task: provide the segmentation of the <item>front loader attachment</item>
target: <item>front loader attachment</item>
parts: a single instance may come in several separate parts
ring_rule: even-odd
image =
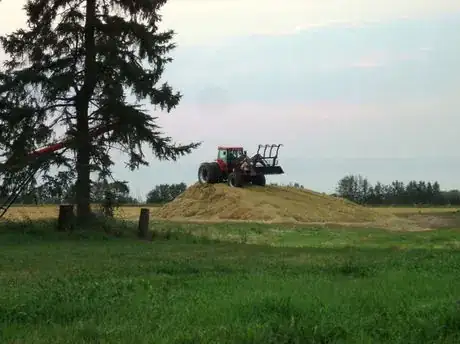
[[[254,168],[257,174],[271,175],[275,175],[284,174],[284,170],[280,167],[282,166],[255,166]]]
[[[264,145],[260,144],[258,148],[257,152],[252,159],[255,171],[260,174],[269,175],[284,174],[284,170],[278,164],[278,153],[280,148],[283,144],[266,144]]]

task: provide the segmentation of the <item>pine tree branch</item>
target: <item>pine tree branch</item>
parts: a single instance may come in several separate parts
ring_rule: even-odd
[[[88,147],[93,168],[108,173],[114,164],[109,155],[113,146],[121,147],[127,153],[129,168],[135,168],[148,163],[142,148],[148,146],[159,160],[175,160],[199,147],[200,143],[178,144],[170,137],[163,133],[151,111],[137,104],[146,100],[155,107],[169,112],[179,104],[182,96],[167,83],[159,84],[165,68],[173,60],[169,55],[175,48],[173,31],[159,32],[158,24],[161,19],[159,11],[167,0],[28,0],[26,6],[27,26],[0,38],[0,42],[9,58],[0,73],[0,148],[5,148],[5,155],[21,155],[37,146],[51,143],[56,134],[57,127],[61,125],[69,137],[76,137],[87,128],[119,123],[114,129],[91,142],[89,137],[81,139],[79,144]],[[83,111],[89,115],[79,117],[80,126],[76,126],[76,119]],[[75,168],[75,160],[64,155],[68,162]],[[136,102],[129,99],[130,93],[135,96]],[[72,145],[69,150],[74,151],[79,147]]]

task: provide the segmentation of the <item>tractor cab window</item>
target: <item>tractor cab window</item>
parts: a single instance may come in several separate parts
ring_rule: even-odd
[[[227,160],[227,151],[225,150],[219,150],[218,155],[218,159],[221,159],[225,161]]]
[[[231,160],[240,158],[243,154],[243,151],[241,150],[230,150],[228,154],[228,159],[232,159]]]
[[[233,154],[235,158],[239,158],[243,155],[243,151],[241,150],[235,150],[234,149]]]

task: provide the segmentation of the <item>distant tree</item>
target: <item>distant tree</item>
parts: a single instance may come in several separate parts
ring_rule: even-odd
[[[370,196],[370,185],[367,179],[362,177],[361,175],[348,175],[339,180],[336,190],[336,194],[340,197],[348,199],[354,202],[360,203],[364,203]]]
[[[68,171],[61,171],[54,175],[49,175],[47,174],[43,176],[43,180],[41,184],[34,187],[35,188],[29,192],[34,194],[38,203],[47,204],[58,204],[64,202],[73,202],[75,195],[75,175],[74,171],[70,170]]]
[[[145,1],[125,0],[64,0],[60,1],[28,0],[26,4],[27,27],[0,38],[4,51],[9,58],[0,74],[0,148],[8,157],[18,161],[23,159],[24,154],[35,147],[52,143],[57,129],[62,127],[68,137],[76,138],[70,149],[76,154],[76,158],[61,153],[48,160],[51,164],[42,165],[41,169],[48,174],[52,164],[75,171],[77,175],[75,193],[78,221],[83,222],[90,218],[91,172],[96,171],[109,173],[113,163],[109,153],[113,147],[121,148],[129,157],[128,167],[132,169],[148,164],[142,149],[143,144],[149,145],[157,158],[175,160],[180,156],[191,153],[200,144],[175,145],[169,137],[162,135],[153,117],[141,105],[140,101],[147,100],[156,107],[170,111],[180,102],[181,94],[176,92],[166,83],[158,86],[166,64],[173,60],[167,55],[174,48],[172,31],[158,32],[158,24],[161,19],[159,12],[166,0]],[[94,140],[89,136],[92,128],[111,128],[110,132]],[[128,94],[134,95],[137,101],[128,101]]]
[[[385,189],[386,189],[382,183],[378,182],[377,182],[374,187],[373,204],[379,205],[384,203],[385,199]]]
[[[291,187],[299,189],[304,189],[304,186],[297,182],[292,183],[292,182],[287,185],[290,187]]]
[[[92,182],[92,199],[97,203],[102,203],[108,200],[114,203],[118,204],[137,203],[137,200],[130,196],[130,189],[127,181],[117,181],[109,182],[106,180],[100,180],[97,182]]]
[[[187,187],[187,186],[184,182],[176,184],[171,184],[170,187],[170,194],[171,200],[175,199],[177,197],[181,194],[186,191]]]
[[[397,180],[392,182],[389,188],[390,196],[389,194],[387,198],[390,204],[398,204],[405,203],[406,201],[406,192],[404,183]]]
[[[18,200],[18,203],[28,204],[37,203],[46,204],[73,203],[75,196],[75,179],[70,170],[66,172],[60,172],[55,175],[48,175],[44,176],[44,182],[37,186],[31,185]],[[119,181],[107,182],[107,180],[99,180],[92,183],[91,192],[92,200],[96,203],[103,203],[109,201],[116,205],[127,204],[135,204],[140,202],[130,195],[130,189],[126,181]]]
[[[368,202],[371,195],[370,192],[371,191],[370,188],[371,186],[369,182],[366,178],[364,178],[361,176],[359,176],[358,184],[359,186],[359,203],[364,204]]]
[[[416,180],[409,181],[405,186],[403,182],[396,180],[388,185],[378,182],[373,186],[369,183],[367,179],[357,175],[348,175],[339,180],[335,195],[361,204],[378,205],[441,205],[445,204],[456,205],[460,205],[460,191],[456,190],[442,192],[438,182],[414,181]]]
[[[442,197],[444,202],[444,204],[450,205],[454,205],[456,206],[460,205],[460,191],[458,190],[450,190],[442,193]]]
[[[177,184],[161,184],[154,187],[147,195],[146,203],[162,203],[169,202],[173,200],[185,191],[187,187],[185,183],[181,183]]]
[[[433,204],[437,204],[441,205],[446,204],[446,199],[443,195],[441,191],[439,183],[437,181],[432,184],[433,200]]]

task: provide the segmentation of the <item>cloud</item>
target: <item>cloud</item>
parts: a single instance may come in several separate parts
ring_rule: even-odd
[[[184,93],[183,104],[229,104],[253,102],[271,104],[280,103],[345,102],[350,103],[379,102],[420,99],[447,92],[460,85],[460,74],[451,72],[456,70],[460,56],[460,48],[455,43],[460,26],[460,15],[449,15],[421,20],[398,20],[344,29],[331,27],[284,36],[267,35],[240,37],[214,47],[179,46],[174,54],[175,60],[166,70],[165,79]]]
[[[434,49],[427,47],[420,47],[422,48],[413,49],[403,52],[396,53],[381,51],[374,52],[364,56],[360,57],[357,61],[352,63],[349,67],[356,68],[377,68],[391,65],[392,64],[397,64],[403,62],[416,62],[425,61],[430,57],[428,56]]]
[[[173,28],[178,34],[178,40],[180,44],[219,44],[220,40],[238,36],[265,34],[275,35],[284,34],[290,34],[304,30],[315,30],[324,27],[358,26],[366,23],[379,22],[403,18],[418,18],[460,11],[460,2],[456,0],[407,0],[403,1],[391,0],[384,1],[354,0],[325,0],[319,1],[297,0],[290,0],[284,3],[277,0],[221,0],[217,1],[203,0],[170,0],[163,10],[163,27]]]
[[[161,28],[173,29],[178,33],[177,39],[180,44],[191,45],[217,45],[223,40],[238,36],[265,34],[275,35],[290,34],[307,30],[316,30],[326,27],[353,27],[402,18],[420,18],[456,12],[460,12],[460,2],[456,0],[407,0],[403,1],[391,0],[384,1],[380,0],[373,1],[365,0],[323,0],[319,1],[303,0],[290,0],[284,3],[277,0],[169,0],[161,11],[163,20],[160,24]],[[25,24],[25,17],[22,9],[25,4],[26,0],[1,0],[0,5],[0,34],[4,34]]]
[[[0,0],[0,35],[8,33],[25,25],[26,22],[25,17],[25,13],[22,9],[26,2],[22,0]]]
[[[173,137],[183,140],[205,140],[204,149],[210,149],[219,144],[244,144],[253,148],[259,143],[284,143],[288,151],[283,154],[287,157],[296,157],[307,149],[309,157],[341,157],[345,158],[380,157],[446,156],[459,154],[452,143],[458,142],[456,130],[460,122],[455,110],[460,104],[454,91],[445,95],[410,101],[399,101],[384,103],[370,103],[328,102],[280,104],[248,103],[231,104],[224,107],[217,105],[205,105],[199,106],[183,105],[169,115],[160,116],[160,125]],[[436,138],[436,142],[424,139],[428,137]],[[444,147],[441,152],[438,147]]]

